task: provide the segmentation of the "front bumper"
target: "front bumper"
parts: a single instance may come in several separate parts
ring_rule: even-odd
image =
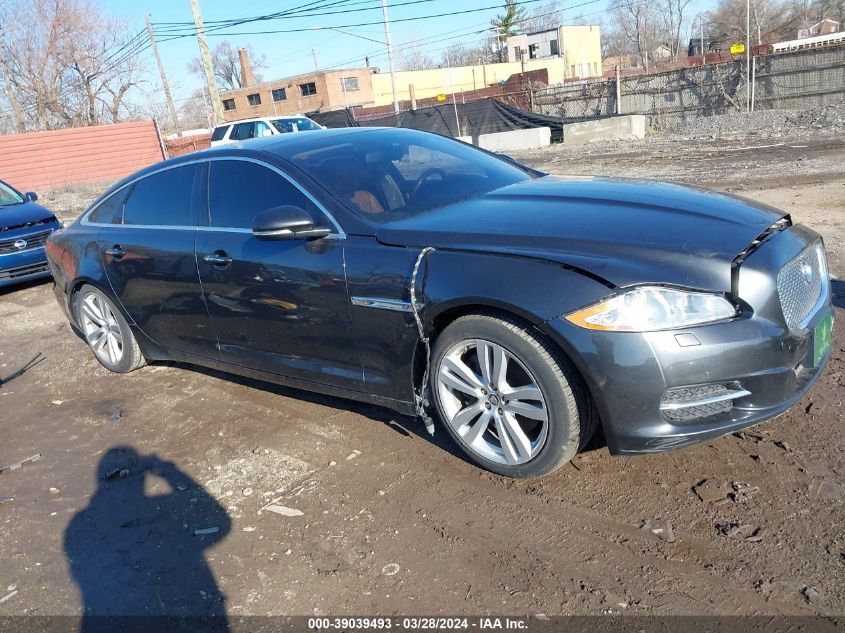
[[[748,307],[742,316],[732,321],[672,331],[644,333],[613,332],[585,330],[559,317],[545,324],[546,332],[561,343],[586,379],[600,413],[609,449],[614,454],[637,454],[667,451],[713,438],[774,418],[796,404],[819,377],[829,357],[829,352],[816,363],[814,341],[815,327],[833,312],[828,279],[826,297],[801,329],[790,329],[785,322],[777,293],[775,277],[783,264],[819,237],[805,229],[796,227],[771,238],[743,264],[739,274],[739,295]],[[667,393],[696,393],[696,389],[727,388],[736,396],[727,405],[690,419],[678,419],[665,409]]]
[[[49,277],[51,273],[47,261],[44,246],[19,253],[0,256],[0,287],[16,284],[31,280]]]

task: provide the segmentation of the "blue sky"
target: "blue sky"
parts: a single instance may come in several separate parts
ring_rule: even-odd
[[[353,0],[342,5],[320,11],[337,11],[344,7],[365,10],[320,16],[309,16],[255,23],[225,29],[226,35],[208,37],[211,46],[223,39],[229,40],[235,47],[251,45],[257,54],[266,56],[269,67],[260,71],[265,80],[312,71],[314,66],[311,50],[316,49],[319,67],[362,66],[364,56],[369,54],[371,65],[387,70],[387,58],[384,46],[361,38],[383,41],[382,13],[379,0]],[[410,0],[388,0],[394,48],[421,39],[421,49],[438,59],[444,47],[456,43],[472,46],[480,42],[483,36],[472,32],[487,28],[492,17],[502,12],[501,8],[459,13],[504,4],[503,0],[426,0],[407,6],[397,6]],[[186,66],[190,59],[198,56],[198,45],[195,36],[166,41],[166,26],[156,28],[161,57],[177,100],[184,100],[201,82],[188,72]],[[189,0],[147,0],[135,3],[111,2],[104,6],[125,16],[132,32],[144,27],[144,14],[150,12],[153,23],[192,22]],[[229,0],[199,0],[203,19],[210,30],[213,21],[272,13],[305,5],[309,0],[260,0],[236,2]],[[583,14],[592,22],[600,19],[607,0],[558,0],[564,22]],[[260,35],[234,34],[240,32],[304,28],[335,27],[355,34],[359,37],[328,30]],[[525,5],[527,9],[545,4],[545,0],[536,0]],[[151,52],[147,52],[149,70],[156,71]],[[444,18],[414,19],[422,16],[445,13]],[[379,23],[365,26],[346,26],[370,22]],[[327,4],[332,0],[324,0],[319,4]]]

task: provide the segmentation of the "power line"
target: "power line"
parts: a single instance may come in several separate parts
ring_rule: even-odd
[[[476,13],[501,8],[502,5],[498,4],[479,8],[425,15],[406,18],[391,19],[392,23],[426,20],[465,14]],[[278,29],[259,31],[247,31],[212,33],[212,29],[208,29],[208,34],[219,36],[224,35],[260,35],[310,32],[324,30],[325,27],[303,27],[294,29]],[[352,28],[366,26],[380,25],[384,21],[350,24],[332,25],[336,28]],[[521,6],[546,1],[547,0],[522,0],[514,4]],[[161,40],[168,41],[185,37],[192,34],[179,34]],[[214,30],[222,30],[229,27],[228,25]],[[243,20],[240,24],[256,20]]]

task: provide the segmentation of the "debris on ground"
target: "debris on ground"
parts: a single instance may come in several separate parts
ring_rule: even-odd
[[[642,530],[651,532],[666,542],[671,543],[675,542],[676,540],[671,522],[657,519],[653,520],[646,520],[641,527]]]
[[[18,589],[13,589],[15,590],[12,590],[0,599],[0,604],[1,604],[5,602],[14,596],[18,593]]]
[[[113,423],[117,422],[123,415],[123,409],[117,408],[110,414],[108,418],[108,422]]]
[[[284,516],[292,517],[301,516],[305,513],[297,509],[279,505],[269,505],[262,508],[264,510]]]
[[[6,496],[0,496],[0,505],[14,501],[14,497]]]
[[[37,461],[41,459],[41,453],[37,453],[29,457],[18,462],[0,468],[0,474],[4,474],[7,472],[13,471],[19,469],[24,465]]]
[[[722,524],[717,524],[716,528],[719,533],[730,538],[734,538],[748,542],[760,542],[763,538],[766,532],[765,528],[754,526],[734,521]]]
[[[815,604],[821,601],[821,594],[815,587],[805,586],[801,589],[801,593],[805,600],[809,604]]]
[[[126,468],[117,468],[109,471],[105,473],[104,479],[108,481],[114,480],[120,478],[124,478],[128,476],[130,471]]]
[[[347,454],[346,460],[351,460],[360,455],[362,451],[355,449],[348,455]]]
[[[726,498],[730,490],[729,483],[726,481],[717,480],[709,477],[693,487],[693,490],[700,500],[706,503],[710,503],[722,500]]]
[[[819,486],[817,493],[818,496],[829,499],[841,500],[845,499],[845,487],[840,485],[828,482],[822,482]]]
[[[728,498],[736,503],[741,503],[745,502],[754,494],[759,491],[758,487],[749,484],[737,482],[733,482],[732,486],[733,491],[728,493]]]
[[[56,487],[50,487],[49,490],[50,494],[54,494],[52,495],[58,494],[60,493],[60,489]]]
[[[399,565],[395,563],[390,563],[385,565],[382,569],[382,574],[388,576],[392,576],[398,573],[400,569]]]
[[[194,529],[194,535],[197,536],[208,535],[213,534],[219,532],[220,527],[209,527],[211,528]]]

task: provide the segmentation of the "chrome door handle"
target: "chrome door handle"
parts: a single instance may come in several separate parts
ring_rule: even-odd
[[[214,255],[207,255],[203,257],[204,261],[213,265],[227,265],[232,262],[232,258],[224,255],[212,254]]]
[[[106,249],[105,253],[114,257],[119,258],[123,257],[126,253],[123,249],[116,245],[113,248]]]

